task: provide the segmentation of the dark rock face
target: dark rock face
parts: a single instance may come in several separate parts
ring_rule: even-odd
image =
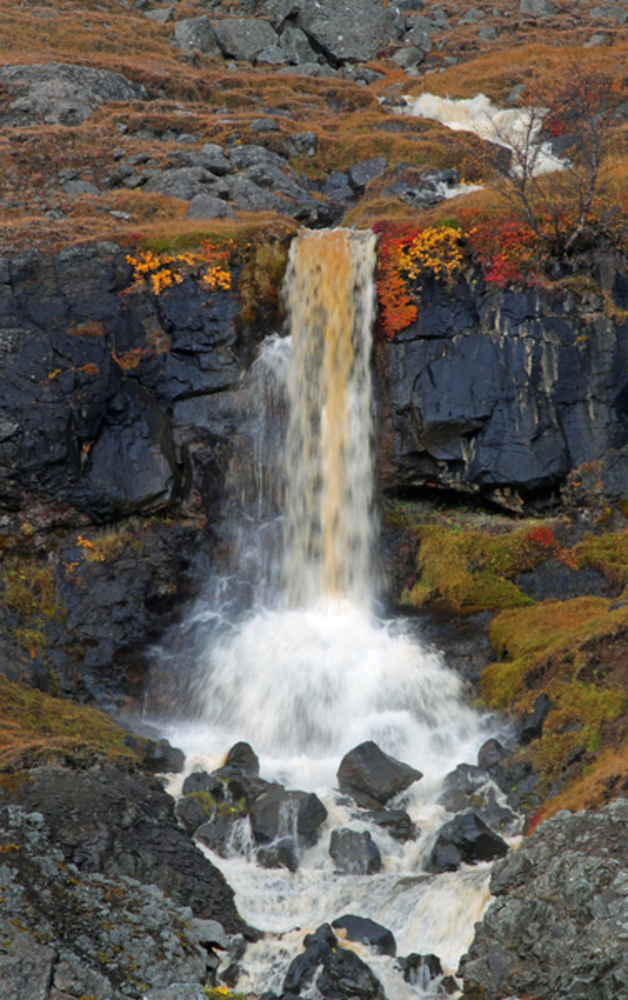
[[[0,989],[3,1000],[49,999],[54,1000],[92,996],[104,1000],[121,1000],[125,997],[149,1000],[174,996],[180,1000],[204,1000],[203,986],[211,974],[211,949],[217,936],[226,944],[224,929],[214,921],[217,933],[203,934],[205,922],[191,920],[191,911],[166,898],[160,890],[130,879],[92,874],[70,863],[51,838],[41,813],[30,813],[17,806],[0,807],[0,879],[2,883]]]
[[[243,928],[233,902],[233,893],[218,870],[213,867],[177,825],[172,801],[156,779],[143,775],[124,772],[112,766],[101,764],[80,772],[50,765],[32,771],[19,792],[19,801],[27,809],[40,811],[45,818],[53,841],[63,853],[66,860],[83,872],[98,872],[109,877],[127,876],[142,882],[157,885],[182,905],[189,906],[196,916],[219,920],[228,931],[235,933]]]
[[[105,102],[120,101],[137,101],[145,99],[146,95],[143,87],[132,84],[122,74],[80,66],[52,63],[39,65],[0,66],[0,83],[8,92],[10,103],[1,118],[3,125],[29,126],[40,123],[73,126],[79,125],[91,115],[95,108]]]
[[[491,891],[496,898],[476,928],[476,936],[468,954],[461,961],[465,1000],[494,1000],[511,995],[549,997],[553,1000],[572,1000],[574,996],[610,1000],[628,995],[628,953],[625,942],[625,927],[628,916],[628,836],[628,801],[619,799],[598,813],[561,813],[542,825],[517,852],[495,865],[491,879]]]
[[[387,801],[422,777],[419,771],[387,755],[372,741],[368,741],[348,752],[342,760],[337,773],[338,784],[341,791],[356,796],[365,796],[384,805]]]
[[[625,490],[628,457],[624,449],[628,431],[624,403],[627,382],[625,358],[628,347],[628,325],[617,328],[601,311],[593,321],[584,321],[574,298],[567,292],[551,297],[533,290],[488,292],[480,285],[458,284],[450,294],[436,284],[425,283],[417,322],[385,346],[384,383],[394,445],[390,471],[396,485],[419,486],[433,481],[503,500],[503,489],[517,491],[522,498],[558,489],[573,469],[598,460],[603,491],[618,496]]]
[[[332,830],[329,852],[338,871],[344,874],[367,875],[380,871],[382,867],[381,853],[367,831],[361,832],[344,828]]]
[[[386,954],[394,957],[396,953],[396,943],[392,932],[387,928],[367,918],[347,914],[333,921],[332,926],[335,930],[340,929],[344,930],[348,940],[362,942],[382,954]]]
[[[507,845],[503,839],[492,831],[473,811],[456,816],[439,830],[436,842],[425,870],[435,873],[457,870],[462,862],[472,864],[505,856],[508,850]]]

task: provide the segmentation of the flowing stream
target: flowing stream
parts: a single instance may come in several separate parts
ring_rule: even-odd
[[[258,867],[245,819],[227,859],[210,854],[234,889],[241,916],[269,934],[246,950],[236,990],[258,995],[267,990],[279,992],[289,961],[301,950],[304,933],[347,912],[369,917],[390,928],[396,937],[398,955],[437,953],[446,971],[453,973],[488,899],[488,865],[439,876],[427,875],[422,869],[446,812],[437,800],[442,777],[462,762],[475,763],[478,748],[491,734],[488,722],[466,706],[462,684],[437,652],[424,648],[400,623],[379,620],[374,610],[378,580],[373,568],[376,531],[373,497],[373,416],[370,361],[374,307],[375,238],[371,234],[336,230],[301,234],[292,246],[285,286],[290,336],[267,338],[243,390],[253,441],[246,515],[234,527],[234,580],[246,579],[246,608],[228,595],[241,592],[231,579],[217,588],[196,610],[197,621],[206,622],[206,645],[201,657],[197,721],[175,726],[169,734],[187,753],[187,771],[216,768],[235,741],[248,740],[260,757],[262,777],[298,790],[315,791],[329,812],[317,845],[302,852],[298,872]],[[346,751],[371,738],[385,751],[421,770],[425,776],[401,797],[418,830],[418,838],[402,843],[371,822],[335,789],[337,767]],[[384,860],[382,872],[367,876],[338,874],[328,851],[330,832],[337,826],[369,831]],[[427,984],[407,984],[391,959],[352,944],[381,980],[389,1000],[432,995]]]

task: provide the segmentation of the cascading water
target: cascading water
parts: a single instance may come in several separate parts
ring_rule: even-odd
[[[374,300],[375,241],[373,235],[339,230],[303,234],[293,243],[286,279],[290,337],[265,341],[246,392],[256,385],[259,413],[270,404],[289,413],[283,450],[275,436],[269,449],[264,420],[256,419],[256,482],[285,500],[283,540],[267,526],[278,522],[261,499],[257,505],[260,522],[239,536],[240,559],[249,564],[259,547],[250,539],[271,538],[258,565],[261,584],[247,611],[231,617],[227,627],[212,629],[202,661],[201,719],[170,733],[186,751],[189,770],[216,768],[233,742],[248,740],[260,756],[262,777],[319,794],[329,814],[317,846],[302,851],[297,873],[257,867],[253,846],[243,829],[229,859],[213,857],[235,890],[239,911],[251,924],[272,933],[246,951],[238,990],[255,994],[280,988],[288,963],[300,948],[304,931],[349,911],[385,923],[397,937],[399,954],[436,952],[453,972],[488,898],[486,866],[449,875],[429,876],[421,871],[438,827],[447,816],[435,799],[443,776],[461,762],[472,762],[487,733],[486,724],[464,704],[462,684],[437,653],[424,649],[397,624],[376,621],[372,606],[372,562],[374,538],[370,358]],[[349,749],[370,738],[385,751],[423,771],[425,777],[405,794],[404,802],[418,828],[418,838],[402,844],[370,822],[334,790],[339,761]],[[328,851],[331,829],[340,826],[369,831],[385,860],[383,872],[368,876],[338,875]],[[418,986],[405,983],[388,958],[368,953],[367,960],[382,981],[390,1000],[425,995]],[[276,454],[284,450],[284,483],[277,483]],[[281,573],[267,571],[271,563],[284,567]]]

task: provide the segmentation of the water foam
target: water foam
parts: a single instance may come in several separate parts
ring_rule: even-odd
[[[518,108],[504,109],[496,107],[485,95],[480,94],[470,99],[452,99],[439,97],[431,94],[423,94],[417,98],[406,97],[407,106],[401,112],[410,116],[435,120],[452,129],[472,132],[484,140],[498,144],[510,150],[513,155],[511,170],[516,175],[525,170],[527,175],[534,176],[565,169],[566,161],[555,155],[549,143],[540,141],[541,116],[535,108]]]

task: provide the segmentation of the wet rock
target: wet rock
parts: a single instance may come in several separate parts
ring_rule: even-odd
[[[192,836],[198,828],[209,820],[215,804],[207,792],[197,792],[182,796],[176,803],[175,810],[177,818],[188,834]]]
[[[229,751],[224,766],[234,768],[246,775],[256,777],[259,775],[260,767],[259,758],[251,746],[246,742],[241,741],[235,744]]]
[[[367,812],[363,815],[365,819],[376,824],[386,831],[391,837],[402,842],[416,838],[416,828],[409,815],[405,810],[380,809]]]
[[[360,832],[346,828],[332,830],[329,851],[338,871],[344,874],[363,875],[374,874],[382,869],[382,859],[378,848],[367,831]]]
[[[299,860],[297,840],[293,837],[284,837],[272,842],[269,846],[257,848],[256,857],[257,861],[263,868],[285,868],[292,872],[296,872],[299,866]]]
[[[276,784],[263,792],[250,805],[250,819],[253,836],[258,845],[264,845],[284,836],[296,836],[300,846],[312,846],[317,842],[320,827],[327,817],[327,811],[315,794],[298,791],[287,791]]]
[[[183,770],[185,759],[184,753],[178,748],[172,746],[166,738],[157,742],[149,740],[144,744],[143,760],[144,766],[153,773],[178,773]]]
[[[212,812],[210,819],[197,828],[194,835],[196,839],[222,857],[229,857],[237,853],[240,846],[244,846],[236,837],[236,824],[246,816],[246,811],[239,803],[225,802],[218,805]]]
[[[493,769],[498,768],[501,763],[511,752],[496,739],[493,738],[486,741],[482,746],[478,752],[478,763],[479,767],[491,773]]]
[[[422,777],[422,773],[386,754],[372,741],[367,741],[348,752],[342,760],[337,773],[338,784],[341,791],[353,795],[362,793],[384,804],[395,795],[404,790]]]
[[[473,864],[505,856],[509,848],[502,838],[491,830],[473,811],[457,816],[439,829],[435,845],[426,866],[426,870],[433,873],[457,870],[462,862]]]
[[[563,811],[541,825],[522,847],[494,866],[491,878],[491,893],[496,897],[477,926],[474,941],[460,964],[465,1000],[495,1000],[508,996],[535,996],[563,1000],[579,997],[619,997],[628,993],[628,960],[623,929],[628,918],[628,840],[625,835],[628,824],[628,801],[619,799],[599,812],[580,812],[574,815]]]
[[[203,17],[186,19],[177,22],[174,29],[174,38],[176,43],[182,51],[187,52],[199,51],[205,54],[218,56],[222,54],[217,38],[208,16]]]
[[[279,37],[268,22],[257,18],[223,18],[215,22],[214,27],[216,37],[221,50],[225,56],[241,61],[253,63],[264,50],[277,44]]]
[[[402,972],[405,981],[422,989],[427,989],[431,980],[442,975],[443,971],[440,959],[434,954],[423,955],[411,952],[407,957],[399,958],[396,964]]]
[[[217,778],[205,772],[193,772],[185,778],[182,788],[182,792],[184,796],[200,792],[208,793],[211,797],[217,801],[221,800],[224,796],[224,783]]]
[[[331,926],[336,930],[343,930],[347,939],[351,941],[358,941],[367,945],[379,953],[389,955],[393,957],[396,955],[396,943],[392,932],[387,928],[368,918],[347,914],[333,921]]]
[[[448,811],[454,813],[472,809],[477,816],[493,830],[514,834],[522,822],[513,811],[497,802],[496,789],[488,772],[471,765],[462,764],[445,777],[439,801]]]
[[[209,194],[203,193],[198,193],[191,200],[185,218],[207,219],[220,218],[225,218],[236,219],[238,216],[234,209],[224,201]]]
[[[532,741],[541,737],[544,723],[551,710],[552,706],[550,699],[546,694],[541,693],[535,701],[533,711],[523,719],[520,726],[519,735],[520,742],[525,746]]]
[[[306,935],[304,939],[305,951],[296,957],[289,966],[283,985],[282,991],[284,995],[298,995],[310,986],[318,969],[324,960],[337,945],[337,940],[329,924],[322,924],[314,934]]]
[[[68,126],[77,126],[87,119],[98,106],[108,102],[145,100],[146,95],[143,87],[130,83],[122,74],[83,66],[54,63],[0,67],[0,84],[7,92],[10,100],[0,117],[3,124],[25,126],[42,122],[48,125],[58,124]]]
[[[323,971],[316,981],[318,989],[326,1000],[384,1000],[384,992],[381,984],[366,964],[353,952],[341,948],[337,948],[326,955],[323,961]]]
[[[156,779],[148,775],[124,772],[111,765],[97,765],[81,771],[55,766],[45,766],[32,771],[20,794],[21,800],[27,809],[40,811],[46,819],[52,841],[62,851],[66,862],[74,864],[82,872],[99,872],[107,877],[117,878],[124,875],[143,883],[157,885],[176,902],[190,907],[195,916],[219,920],[229,932],[239,931],[242,926],[233,902],[233,893],[218,870],[210,863],[177,825],[173,802]]]

